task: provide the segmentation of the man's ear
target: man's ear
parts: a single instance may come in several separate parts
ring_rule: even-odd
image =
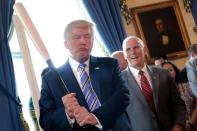
[[[65,48],[69,49],[68,48],[68,41],[65,40],[64,43]]]

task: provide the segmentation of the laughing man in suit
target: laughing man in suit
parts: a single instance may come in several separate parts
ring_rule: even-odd
[[[90,55],[93,45],[93,34],[92,23],[82,20],[78,20],[72,22],[66,27],[64,35],[65,42],[64,43],[65,47],[70,51],[70,56],[67,62],[61,67],[57,69],[57,70],[67,86],[70,92],[71,93],[65,94],[61,85],[57,80],[57,75],[53,72],[49,70],[44,72],[42,76],[42,84],[41,97],[39,102],[40,110],[40,124],[42,128],[46,131],[98,131],[107,131],[112,128],[117,131],[122,130],[117,127],[124,127],[126,131],[130,131],[129,127],[126,129],[127,126],[125,120],[127,118],[122,115],[126,108],[129,103],[128,90],[123,82],[119,66],[117,60],[110,58],[102,58],[94,57]],[[122,125],[115,125],[117,119],[119,119],[117,123]],[[87,128],[82,128],[88,124]],[[114,129],[115,126],[117,129]]]
[[[146,65],[145,60],[144,44],[142,40],[134,36],[130,36],[125,39],[123,43],[123,47],[124,55],[128,62],[128,66],[123,72],[123,76],[130,91],[130,104],[127,108],[126,111],[128,114],[132,127],[134,131],[183,131],[185,123],[185,106],[184,102],[180,98],[179,94],[177,91],[175,83],[166,70]]]

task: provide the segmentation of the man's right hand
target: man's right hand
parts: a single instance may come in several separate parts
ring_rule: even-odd
[[[96,120],[96,116],[95,116],[91,113],[84,107],[81,107],[77,108],[74,112],[75,118],[77,122],[80,126],[84,126],[89,124],[90,125],[97,125],[98,123],[97,118]]]
[[[76,98],[76,93],[70,93],[62,97],[62,101],[64,105],[67,115],[72,119],[75,119],[74,114],[74,110],[80,106],[77,99]]]

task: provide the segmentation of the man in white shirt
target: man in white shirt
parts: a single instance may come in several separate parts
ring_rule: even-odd
[[[185,105],[183,101],[182,101],[178,92],[174,81],[166,70],[162,69],[152,66],[147,65],[145,62],[145,54],[144,45],[143,41],[139,38],[135,36],[128,36],[123,42],[123,49],[124,55],[128,62],[128,67],[122,73],[125,81],[130,91],[130,103],[126,110],[130,120],[132,127],[134,131],[183,131],[185,123]]]
[[[119,65],[117,60],[110,58],[105,57],[101,58],[91,56],[90,53],[92,49],[93,45],[93,26],[90,22],[83,20],[76,20],[67,25],[64,35],[65,42],[64,43],[65,47],[70,51],[70,56],[66,63],[61,67],[57,69],[59,74],[65,83],[69,91],[70,92],[65,92],[61,85],[57,79],[57,74],[50,70],[46,71],[46,69],[42,74],[42,86],[41,95],[39,103],[40,109],[40,124],[43,129],[47,131],[107,131],[111,129],[115,131],[123,130],[130,131],[130,128],[128,123],[127,118],[124,112],[129,102],[128,94],[129,92],[124,83],[122,79]]]

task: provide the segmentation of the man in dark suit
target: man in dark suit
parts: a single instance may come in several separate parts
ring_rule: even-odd
[[[124,84],[122,79],[120,69],[117,60],[110,58],[101,58],[90,56],[91,51],[93,46],[93,31],[91,23],[83,20],[78,20],[72,22],[68,24],[65,30],[64,35],[65,42],[64,43],[65,47],[70,51],[70,56],[66,63],[61,67],[57,69],[58,73],[62,78],[70,92],[71,93],[66,94],[60,84],[57,80],[57,74],[50,70],[43,72],[42,77],[42,86],[41,95],[39,103],[40,107],[40,124],[43,129],[47,131],[94,131],[101,130],[106,131],[110,129],[117,130],[115,131],[122,130],[129,131],[131,130],[128,123],[127,118],[124,112],[129,102],[128,96],[129,92],[126,88]]]
[[[144,44],[142,40],[137,37],[133,36],[129,36],[124,40],[123,45],[123,49],[124,55],[128,62],[128,66],[123,72],[123,77],[130,91],[130,104],[127,108],[126,111],[129,117],[132,127],[134,131],[183,131],[185,123],[185,113],[186,111],[184,102],[181,99],[176,87],[175,83],[166,70],[162,69],[152,66],[146,65],[145,61],[145,57]]]

